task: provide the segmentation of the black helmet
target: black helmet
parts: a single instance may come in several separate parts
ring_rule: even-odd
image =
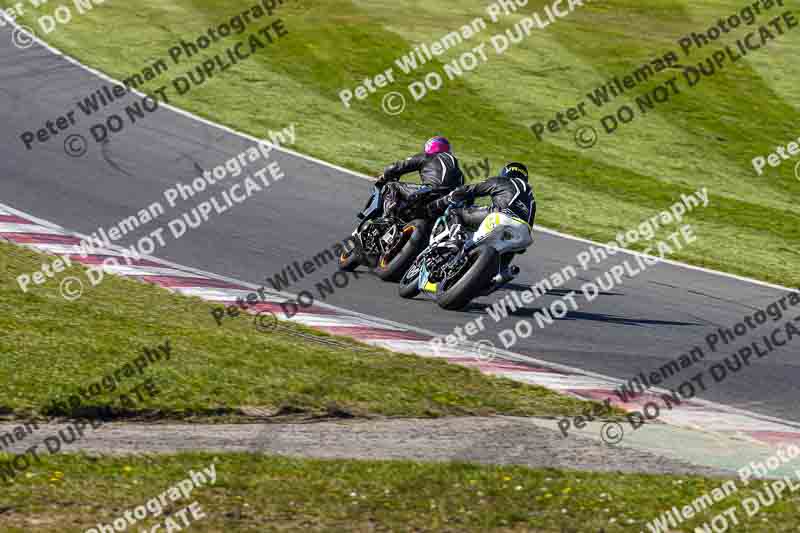
[[[521,163],[515,162],[511,162],[506,164],[501,171],[500,174],[501,177],[516,178],[522,179],[523,181],[528,182],[528,171],[525,165]]]

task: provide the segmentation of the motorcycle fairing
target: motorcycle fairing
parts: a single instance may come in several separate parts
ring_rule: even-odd
[[[418,281],[418,288],[422,291],[436,293],[437,287],[438,284],[429,282],[429,273],[427,269],[427,265],[424,261],[421,266]]]
[[[477,231],[473,234],[471,248],[487,241],[492,241],[493,245],[500,254],[524,250],[530,243],[530,237],[531,229],[529,224],[523,220],[500,212],[493,212],[486,216]]]

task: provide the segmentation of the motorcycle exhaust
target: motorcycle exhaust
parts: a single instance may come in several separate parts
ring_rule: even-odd
[[[515,265],[511,265],[508,269],[503,270],[492,278],[492,282],[495,288],[507,283],[513,279],[518,275],[520,271],[519,267]]]
[[[488,288],[482,291],[481,295],[484,296],[488,295],[500,288],[513,279],[519,274],[520,270],[518,266],[514,265],[502,271],[493,277]]]

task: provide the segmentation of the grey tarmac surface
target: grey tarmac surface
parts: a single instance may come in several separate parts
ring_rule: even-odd
[[[492,464],[512,464],[533,467],[609,472],[699,475],[729,477],[731,473],[681,462],[629,448],[609,446],[588,438],[577,436],[563,437],[556,431],[536,426],[533,420],[519,417],[456,417],[437,419],[409,419],[336,421],[299,424],[155,424],[107,423],[96,430],[85,429],[83,438],[62,448],[62,452],[109,454],[175,453],[183,451],[252,452],[313,458],[342,459],[441,461],[459,461]],[[69,439],[71,434],[64,424],[40,424],[38,430],[5,451],[20,453],[49,437],[57,435],[60,429]],[[0,423],[0,434],[13,430],[13,425]],[[46,447],[43,443],[36,451],[44,456]],[[51,447],[56,446],[51,437]]]
[[[92,117],[80,116],[75,127],[28,151],[19,138],[24,131],[33,131],[75,107],[76,102],[109,83],[36,45],[24,52],[10,45],[10,27],[0,28],[0,202],[85,234],[109,227],[158,200],[166,206],[162,192],[177,182],[186,183],[251,146],[251,141],[163,108],[112,136],[109,142],[100,145],[91,140],[88,127],[140,99],[129,95]],[[549,361],[573,366],[623,379],[654,370],[699,344],[718,327],[729,327],[782,294],[777,290],[730,278],[664,264],[652,268],[542,330],[511,348],[515,351]],[[189,266],[259,284],[281,272],[287,264],[308,260],[349,235],[354,217],[368,196],[369,183],[361,178],[288,154],[276,155],[287,177],[222,215],[215,216],[178,240],[170,239],[154,255]],[[397,288],[367,273],[327,298],[327,303],[446,334],[470,320],[483,315],[487,330],[472,340],[488,339],[499,345],[496,333],[515,324],[512,318],[495,325],[480,305],[490,302],[486,297],[466,312],[444,312],[424,298],[406,302],[397,296]],[[706,399],[800,422],[798,390],[800,344],[777,351],[700,395]],[[534,246],[517,262],[523,271],[516,285],[528,286],[571,264],[587,244],[538,232]],[[208,198],[207,190],[125,237],[119,244],[128,245],[174,218]],[[81,157],[66,156],[63,144],[67,134],[80,133],[89,139],[88,153]],[[564,290],[576,290],[620,261],[608,260],[567,283]],[[314,283],[335,273],[336,265],[330,264],[313,275],[289,286],[288,291],[314,290]],[[697,368],[706,368],[742,345],[773,329],[765,326],[720,353],[710,354]],[[519,315],[524,319],[565,292],[561,291],[538,299]],[[272,102],[261,102],[254,96],[253,113],[269,114]],[[298,142],[313,127],[296,119]],[[387,162],[406,156],[387,146],[384,156]],[[695,368],[662,385],[675,386],[695,372]],[[460,142],[457,132],[448,132],[458,149]],[[654,214],[669,206],[652,206]]]

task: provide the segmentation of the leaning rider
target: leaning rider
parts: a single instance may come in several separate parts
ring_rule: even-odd
[[[500,212],[524,223],[526,230],[514,236],[521,240],[527,248],[533,242],[530,236],[536,212],[536,203],[532,188],[528,182],[528,172],[526,166],[517,162],[510,162],[501,170],[500,175],[477,184],[461,186],[446,196],[428,204],[427,209],[429,217],[439,216],[450,203],[472,202],[476,197],[491,197],[492,207],[463,207],[451,209],[450,213],[466,227],[474,231],[491,212]]]
[[[464,184],[464,178],[457,159],[452,155],[449,141],[445,137],[437,136],[428,140],[424,146],[424,152],[411,156],[402,161],[398,161],[384,169],[384,173],[378,178],[377,186],[385,186],[384,195],[384,213],[391,215],[396,214],[400,206],[411,201],[416,193],[431,191],[438,198],[446,195],[456,188]],[[420,184],[397,182],[402,175],[418,170],[421,180]]]

